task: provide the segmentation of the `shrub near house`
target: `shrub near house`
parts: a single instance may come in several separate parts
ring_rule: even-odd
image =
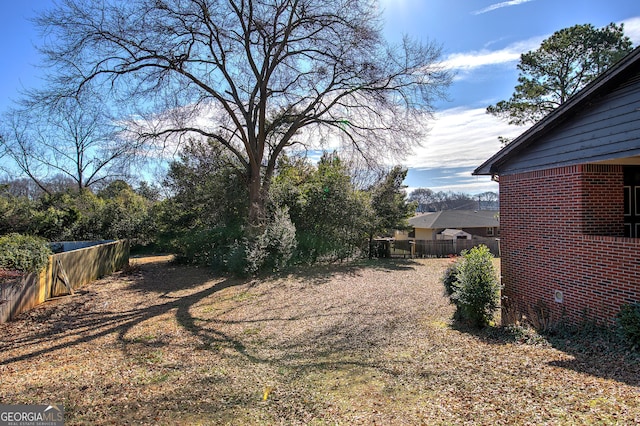
[[[512,323],[526,316],[529,320],[531,310],[543,305],[545,322],[578,324],[587,320],[613,326],[617,314],[624,305],[640,302],[640,270],[637,265],[640,246],[640,111],[640,47],[636,49],[473,171],[477,175],[489,175],[499,181],[501,238],[500,243],[504,310],[511,313],[502,317]]]
[[[456,316],[461,319],[470,321],[472,325],[482,327],[490,324],[493,320],[494,314],[500,305],[500,288],[495,269],[492,262],[493,256],[485,245],[479,245],[468,251],[463,252],[463,257],[457,262],[446,270],[442,280],[448,295],[457,308]]]

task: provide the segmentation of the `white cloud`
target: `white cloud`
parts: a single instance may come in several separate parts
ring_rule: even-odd
[[[534,50],[539,48],[543,40],[551,36],[551,34],[546,34],[513,43],[501,49],[495,50],[487,49],[449,54],[439,65],[449,69],[460,71],[466,74],[473,70],[481,67],[498,65],[518,62],[521,54]],[[635,45],[640,45],[640,16],[629,18],[620,22],[624,24],[624,33],[629,36]]]
[[[486,113],[484,108],[476,108],[456,107],[435,114],[435,119],[431,124],[431,130],[420,148],[415,148],[412,156],[406,160],[405,165],[411,168],[419,169],[467,167],[474,169],[498,151],[501,147],[498,136],[513,138],[522,133],[527,128],[509,125]]]
[[[450,54],[440,65],[450,69],[468,70],[489,65],[493,65],[517,61],[520,57],[520,53],[509,48],[499,50],[495,51],[485,50]]]
[[[473,51],[449,54],[439,65],[450,69],[459,70],[467,72],[480,67],[487,66],[505,64],[519,61],[521,54],[538,48],[542,42],[547,36],[538,36],[525,40],[510,44],[502,49],[496,50],[483,49],[478,51]]]
[[[624,25],[624,32],[632,41],[636,46],[640,44],[640,16],[636,17],[632,17],[622,21]]]
[[[482,14],[498,9],[506,7],[514,6],[529,2],[534,0],[509,0],[511,1],[506,1],[498,3],[493,4],[485,8],[472,12],[472,14],[477,15]]]

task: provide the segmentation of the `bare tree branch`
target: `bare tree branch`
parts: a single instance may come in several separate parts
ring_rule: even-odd
[[[123,138],[121,131],[101,107],[98,102],[92,104],[87,100],[83,103],[73,98],[65,98],[53,103],[38,104],[33,102],[28,108],[14,109],[6,113],[2,143],[2,150],[22,173],[34,181],[44,192],[50,192],[45,182],[55,176],[64,176],[70,178],[78,189],[87,188],[106,179],[124,178],[128,175],[129,163],[137,150],[137,141]],[[90,102],[95,102],[97,98],[92,98]]]
[[[389,46],[383,39],[379,10],[374,1],[352,0],[139,0],[96,2],[88,0],[62,0],[61,5],[38,17],[37,22],[53,42],[41,48],[52,71],[50,78],[57,93],[75,95],[89,87],[105,89],[118,102],[143,105],[148,115],[143,119],[132,117],[132,124],[154,123],[153,129],[137,132],[144,137],[168,138],[171,134],[181,137],[194,134],[214,139],[245,165],[250,196],[249,223],[259,225],[265,196],[279,156],[289,148],[302,142],[299,138],[303,129],[325,128],[371,163],[384,161],[385,157],[401,154],[417,140],[425,117],[433,112],[433,101],[442,95],[451,78],[447,71],[436,68],[441,50],[433,44],[422,44],[406,39],[399,46]],[[176,121],[168,120],[172,109],[180,112]],[[206,110],[217,111],[216,118],[206,114]]]

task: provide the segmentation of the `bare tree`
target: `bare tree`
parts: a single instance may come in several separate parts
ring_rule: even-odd
[[[499,210],[499,193],[488,191],[475,195],[478,201],[478,210]]]
[[[87,86],[107,88],[113,96],[136,113],[136,123],[152,123],[152,128],[140,129],[140,136],[157,138],[195,134],[214,139],[237,157],[245,169],[249,195],[248,223],[261,225],[265,198],[279,155],[300,143],[304,150],[311,134],[316,141],[343,142],[344,146],[371,162],[386,157],[405,153],[407,147],[419,141],[420,125],[432,112],[434,99],[441,97],[451,78],[447,71],[437,66],[440,55],[439,47],[406,39],[401,44],[390,47],[383,38],[379,7],[375,1],[351,0],[124,0],[120,1],[62,0],[60,5],[40,16],[37,22],[52,42],[41,49],[55,73],[51,77],[59,94],[61,86],[80,91]]]
[[[408,200],[417,203],[417,211],[421,213],[445,210],[470,210],[479,208],[479,201],[474,200],[472,196],[466,193],[449,191],[440,191],[436,192],[427,188],[417,188],[408,195]],[[495,195],[497,194],[487,192],[474,197],[485,200],[490,200],[491,194]]]
[[[426,188],[417,188],[408,195],[408,200],[417,203],[417,212],[422,213],[430,211],[432,205],[435,201],[435,194],[433,190]]]
[[[3,131],[4,135],[0,141],[0,152],[12,160],[13,165],[23,174],[31,179],[43,192],[51,193],[52,181],[70,180],[78,190],[96,185],[104,181],[124,177],[137,142],[120,137],[122,130],[111,121],[95,98],[81,102],[74,98],[61,98],[56,103],[41,104],[32,101],[28,107],[11,110],[6,114]]]
[[[43,190],[31,179],[27,178],[17,178],[13,179],[3,178],[0,181],[0,187],[4,187],[7,193],[17,197],[23,197],[30,200],[35,200],[43,194]]]

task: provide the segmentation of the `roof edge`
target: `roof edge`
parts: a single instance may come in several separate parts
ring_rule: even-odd
[[[537,122],[483,163],[472,172],[472,175],[493,175],[497,174],[497,166],[505,162],[515,153],[526,147],[530,144],[538,137],[553,128],[556,123],[570,113],[615,80],[640,58],[640,45],[632,51],[582,89],[563,104]]]

